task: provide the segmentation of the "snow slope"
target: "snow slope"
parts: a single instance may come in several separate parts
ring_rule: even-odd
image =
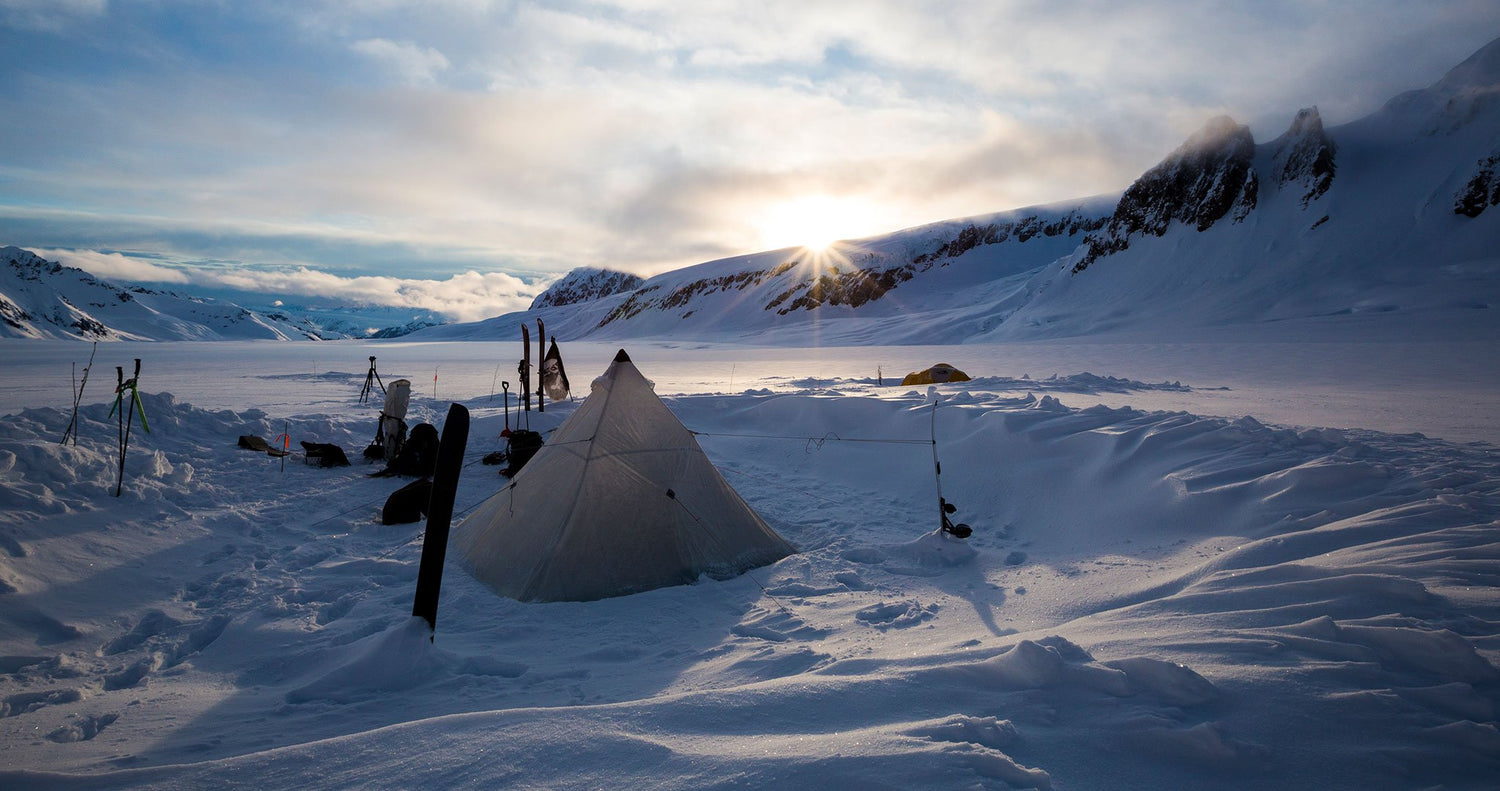
[[[0,743],[7,754],[0,785],[18,788],[204,788],[413,787],[1326,788],[1491,788],[1500,763],[1500,599],[1496,591],[1500,477],[1496,447],[1358,430],[1301,429],[1121,406],[1065,406],[1108,390],[1137,399],[1194,385],[1191,369],[1180,384],[1069,374],[1028,386],[1008,375],[943,387],[935,418],[927,393],[861,378],[828,378],[728,393],[697,389],[666,399],[739,491],[800,553],[741,577],[586,603],[524,604],[497,597],[449,558],[435,644],[409,619],[421,525],[379,526],[379,505],[402,481],[366,478],[367,467],[321,469],[234,448],[240,433],[329,441],[357,450],[373,436],[375,408],[358,403],[359,377],[341,376],[336,398],[304,373],[239,384],[232,409],[200,409],[153,390],[143,402],[153,431],[133,435],[122,499],[112,498],[118,450],[108,403],[85,406],[79,446],[57,444],[69,414],[56,408],[27,409],[0,421]],[[482,395],[468,400],[475,417],[457,503],[462,514],[499,488],[500,478],[478,458],[497,447],[503,409]],[[967,543],[934,535],[933,431],[946,495],[977,530]],[[416,392],[409,423],[436,419],[447,405]],[[554,403],[528,420],[547,432],[575,407]],[[634,356],[645,374],[672,349],[649,347]]]

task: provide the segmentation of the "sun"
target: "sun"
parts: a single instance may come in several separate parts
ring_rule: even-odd
[[[875,213],[867,203],[858,199],[833,197],[824,195],[811,195],[799,197],[770,206],[755,223],[765,245],[771,249],[798,247],[815,252],[826,250],[836,242],[877,232],[873,226]]]

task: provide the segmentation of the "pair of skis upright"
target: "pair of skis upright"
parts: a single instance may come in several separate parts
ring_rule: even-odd
[[[570,389],[555,338],[551,340],[550,348],[543,352],[547,339],[544,322],[538,318],[538,338],[537,349],[541,363],[535,392],[538,411],[544,411],[544,394],[555,402],[569,397]],[[521,326],[523,346],[523,358],[518,364],[518,370],[521,380],[521,398],[524,407],[529,413],[532,393],[530,383],[531,373],[533,369],[529,326],[523,322]]]

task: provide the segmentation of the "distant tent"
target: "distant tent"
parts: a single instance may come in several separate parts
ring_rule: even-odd
[[[932,384],[939,383],[969,381],[971,377],[962,371],[945,363],[938,363],[927,369],[907,374],[902,381],[903,386]]]
[[[780,559],[795,551],[739,497],[705,455],[692,434],[655,394],[622,349],[604,374],[593,382],[592,393],[505,488],[482,504],[454,530],[454,546],[473,574],[500,594],[524,601],[586,601],[690,582],[704,573],[721,580]]]

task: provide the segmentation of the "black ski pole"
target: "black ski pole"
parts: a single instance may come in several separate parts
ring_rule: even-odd
[[[124,466],[133,425],[134,412],[141,408],[138,403],[138,383],[141,360],[137,357],[134,361],[134,373],[132,378],[126,382],[126,386],[131,390],[130,414],[125,417],[124,437],[121,449],[121,455],[119,475],[117,486],[116,497],[121,496],[123,481]]]
[[[949,518],[949,514],[955,513],[957,508],[946,501],[942,493],[941,482],[941,467],[938,457],[935,430],[935,422],[937,407],[940,399],[934,387],[931,392],[933,398],[931,440],[935,471],[935,476],[939,507],[940,527],[942,531],[958,538],[966,538],[972,533],[972,529],[966,524],[953,524]]]
[[[450,406],[439,443],[424,537],[412,614],[426,620],[431,631],[428,639],[433,639],[443,569],[458,480],[462,468],[469,427],[469,412],[464,406],[455,403]]]

